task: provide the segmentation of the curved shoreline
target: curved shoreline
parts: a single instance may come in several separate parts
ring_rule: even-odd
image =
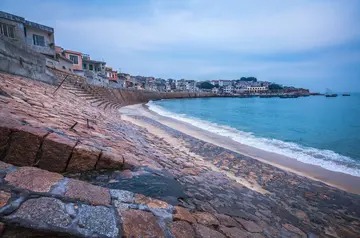
[[[149,110],[145,104],[135,104],[133,105],[127,106],[120,109],[120,112],[124,115],[144,116],[154,120],[162,124],[195,138],[235,152],[242,155],[250,157],[264,163],[269,164],[286,171],[290,172],[315,180],[351,193],[360,194],[360,177],[358,177],[338,172],[328,170],[316,165],[307,164],[285,156],[255,148],[250,146],[244,145],[229,138],[215,134],[191,125],[187,123],[176,120],[172,118],[162,116],[154,112]],[[128,117],[123,119],[130,120]]]

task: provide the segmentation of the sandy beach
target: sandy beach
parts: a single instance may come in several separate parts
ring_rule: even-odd
[[[195,138],[235,152],[255,159],[262,162],[296,174],[310,178],[352,193],[360,194],[360,177],[350,175],[339,172],[330,171],[319,166],[307,164],[285,156],[278,154],[265,151],[239,143],[227,137],[221,136],[180,121],[167,117],[162,116],[148,109],[147,104],[137,104],[121,108],[120,111],[123,115],[123,119],[130,121],[139,126],[147,128],[149,132],[157,135],[163,138],[170,143],[175,146],[181,143],[176,138],[172,137],[164,130],[148,124],[143,120],[132,117],[130,116],[142,116],[156,121],[164,125],[179,131]]]

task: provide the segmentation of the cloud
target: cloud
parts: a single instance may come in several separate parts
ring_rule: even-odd
[[[346,88],[339,80],[339,75],[345,75],[353,83],[348,85],[360,89],[360,71],[358,66],[360,62],[360,31],[358,25],[360,21],[360,3],[355,0],[349,0],[345,3],[333,0],[312,0],[290,1],[277,0],[265,1],[255,0],[251,1],[229,0],[219,1],[195,0],[167,1],[163,0],[115,1],[110,0],[105,3],[97,0],[81,1],[42,1],[38,0],[24,1],[2,0],[5,10],[21,15],[29,19],[53,26],[55,30],[56,42],[64,47],[89,53],[93,58],[106,60],[110,65],[129,73],[165,77],[202,79],[225,78],[236,78],[246,75],[254,75],[264,80],[278,81],[282,83],[302,85],[319,89],[326,84],[338,84]]]
[[[94,43],[102,42],[110,44],[117,50],[138,51],[157,51],[170,50],[175,47],[184,50],[216,50],[257,53],[295,52],[340,44],[360,37],[360,32],[356,23],[350,15],[351,11],[335,2],[331,2],[327,4],[309,3],[299,6],[290,6],[276,10],[272,4],[252,0],[251,6],[264,4],[268,6],[268,10],[260,9],[243,15],[244,10],[237,13],[226,13],[231,8],[240,9],[249,8],[249,4],[240,3],[232,0],[229,4],[218,5],[218,11],[208,11],[203,10],[207,5],[208,1],[193,1],[197,4],[190,4],[175,11],[167,6],[158,3],[152,5],[153,11],[144,16],[138,17],[114,17],[108,18],[101,15],[97,16],[81,17],[77,19],[64,19],[57,22],[56,26],[60,33],[64,32],[81,33],[78,37],[87,38]]]

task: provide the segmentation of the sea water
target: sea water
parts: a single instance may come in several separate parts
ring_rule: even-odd
[[[237,142],[264,150],[280,154],[302,162],[320,166],[329,170],[345,173],[360,177],[360,94],[353,94],[349,97],[340,96],[333,98],[327,98],[323,96],[316,96],[282,99],[284,98],[261,98],[257,97],[247,98],[208,98],[161,100],[148,103],[149,109],[161,115],[182,121],[211,132],[228,137]]]

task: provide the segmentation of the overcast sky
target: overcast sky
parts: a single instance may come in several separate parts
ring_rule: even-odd
[[[104,60],[114,68],[130,74],[167,78],[204,80],[219,79],[235,79],[245,76],[254,76],[261,80],[272,81],[283,84],[304,87],[323,92],[328,88],[337,91],[360,91],[360,0],[299,0],[295,1],[273,0],[253,0],[249,1],[233,0],[212,1],[204,0],[162,0],[129,0],[117,1],[89,0],[85,1],[65,0],[0,0],[0,10],[25,17],[26,19],[53,27],[55,31],[56,44],[65,48],[90,54],[92,58]]]

